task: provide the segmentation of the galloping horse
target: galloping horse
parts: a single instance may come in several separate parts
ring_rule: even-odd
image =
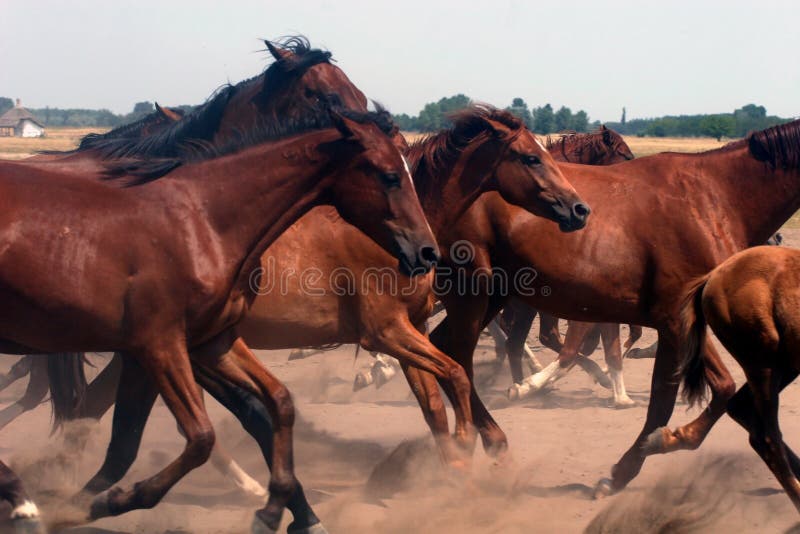
[[[259,292],[238,330],[249,347],[264,349],[291,348],[299,345],[335,343],[358,343],[369,350],[379,350],[398,358],[407,371],[413,366],[424,367],[443,377],[460,367],[433,346],[422,333],[433,302],[431,280],[419,277],[410,279],[395,270],[391,256],[357,228],[343,220],[329,207],[318,207],[308,213],[279,238],[261,258],[261,271],[255,291]],[[566,230],[582,227],[588,208],[577,206],[580,202],[570,185],[562,180],[547,152],[517,118],[506,112],[486,106],[472,106],[452,116],[453,126],[414,145],[407,153],[420,201],[430,217],[434,232],[449,224],[484,192],[492,190],[532,212],[559,222]],[[466,412],[456,403],[456,437],[463,443],[470,443],[469,384],[462,391]],[[463,462],[463,453],[453,445],[445,415],[444,432],[435,434],[444,461],[456,465]],[[99,376],[101,386],[86,396],[112,401],[117,382],[114,366]],[[251,414],[257,427],[265,430],[264,439],[270,440],[268,421],[255,422],[256,414]],[[129,424],[126,428],[132,436],[140,432],[141,428]],[[441,212],[451,215],[451,219],[434,215]]]
[[[569,134],[556,139],[548,137],[546,146],[556,161],[595,165],[609,165],[634,159],[632,152],[619,134],[603,126],[597,132],[586,134]],[[522,360],[523,354],[527,354],[531,368],[538,371],[543,368],[525,343],[537,310],[516,299],[512,299],[505,308],[502,320],[496,319],[488,327],[494,339],[499,362],[507,351],[513,381],[517,383],[523,380]],[[568,333],[569,346],[579,346],[583,354],[591,354],[602,331],[607,361],[610,369],[621,369],[622,354],[619,339],[619,325],[590,325],[591,331],[584,331],[581,337],[576,339],[574,334]],[[357,373],[355,389],[374,383],[381,385],[395,375],[394,367],[380,356],[370,369]],[[542,311],[540,315],[540,339],[544,345],[559,353],[563,347],[558,328],[558,318]],[[617,373],[609,387],[613,388],[615,406],[626,406],[632,403],[625,392],[621,374]],[[602,384],[608,384],[608,379],[594,362],[585,358],[579,358],[576,363]],[[584,338],[595,338],[595,344],[586,348]],[[638,332],[641,336],[641,328],[631,326],[631,332]],[[583,328],[584,324],[576,325],[571,324],[570,329]],[[630,346],[636,340],[630,337],[625,348]]]
[[[736,386],[710,343],[702,349],[713,394],[709,406],[696,420],[673,432],[657,428],[667,423],[679,388],[673,379],[678,367],[679,314],[681,290],[688,281],[707,272],[738,251],[765,242],[800,206],[800,175],[797,155],[800,151],[800,120],[751,134],[747,139],[701,154],[664,153],[606,167],[558,164],[562,171],[594,209],[592,220],[582,232],[563,235],[549,221],[529,216],[491,193],[482,196],[458,223],[436,236],[445,255],[444,265],[454,265],[446,253],[454,241],[469,238],[476,252],[471,269],[499,267],[512,274],[524,267],[535,268],[542,291],[521,297],[528,303],[562,317],[581,321],[622,322],[657,328],[659,341],[652,380],[651,398],[644,427],[630,448],[613,468],[611,480],[602,480],[597,489],[598,495],[623,488],[638,473],[647,454],[697,447],[722,413]],[[472,377],[472,355],[481,331],[507,300],[488,290],[465,296],[452,293],[441,295],[449,315],[431,334],[432,342],[462,363]],[[507,438],[475,394],[472,408],[485,448],[491,452],[506,450]],[[442,405],[433,377],[426,376],[413,385],[433,397],[422,405],[436,407],[428,418],[435,421]],[[483,228],[482,234],[469,229]]]
[[[0,187],[4,204],[0,224],[3,246],[0,261],[0,294],[6,304],[0,314],[0,351],[51,352],[59,350],[123,350],[131,357],[125,360],[122,389],[133,387],[139,410],[147,411],[160,391],[187,436],[187,449],[159,475],[136,485],[131,491],[113,490],[93,500],[92,518],[155,504],[177,480],[207,459],[214,437],[191,373],[188,350],[197,364],[261,398],[278,426],[269,503],[257,513],[255,522],[275,529],[287,500],[297,487],[291,456],[291,403],[285,388],[256,361],[223,355],[236,339],[235,326],[251,299],[247,282],[263,251],[288,225],[317,203],[332,202],[343,216],[365,230],[374,239],[397,254],[403,270],[425,272],[437,255],[437,247],[423,216],[401,156],[369,115],[331,113],[305,100],[303,110],[285,121],[254,120],[245,137],[224,145],[213,141],[220,122],[213,120],[239,90],[231,86],[181,123],[145,140],[106,145],[110,171],[134,187],[120,188],[101,183],[101,175],[88,179],[36,162],[0,163]],[[4,466],[3,494],[12,504],[16,517],[37,515],[15,476]],[[312,65],[327,63],[329,55],[253,85],[266,87],[268,82],[295,83]],[[285,97],[284,86],[271,87],[247,100],[256,107],[272,95]],[[37,216],[41,202],[48,204],[47,219]],[[114,426],[127,423],[117,410]],[[299,66],[293,59],[281,65]]]
[[[751,445],[775,475],[796,508],[800,511],[800,459],[783,441],[778,421],[779,393],[800,374],[800,318],[798,312],[800,301],[800,250],[762,246],[738,253],[692,284],[686,295],[682,313],[685,355],[681,371],[685,395],[692,405],[703,396],[707,383],[704,356],[700,348],[706,343],[706,323],[745,371],[747,382],[728,405],[728,413],[748,431]]]

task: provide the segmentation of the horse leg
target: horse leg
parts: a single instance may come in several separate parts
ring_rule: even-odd
[[[495,348],[495,361],[499,363],[503,361],[507,352],[507,338],[498,318],[495,318],[489,323],[488,328],[489,333],[493,339]]]
[[[274,425],[271,476],[269,484],[269,498],[265,507],[256,512],[253,524],[253,532],[273,532],[277,530],[283,511],[292,495],[297,491],[298,483],[294,473],[292,428],[294,421],[294,406],[288,389],[259,362],[240,337],[233,342],[229,351],[221,355],[216,353],[200,354],[192,354],[195,361],[210,370],[235,386],[243,389],[258,398],[266,408]]]
[[[455,439],[466,450],[470,450],[474,447],[475,435],[472,423],[473,419],[471,404],[471,383],[464,368],[440,350],[424,335],[410,323],[406,316],[379,329],[375,339],[368,339],[367,344],[371,346],[375,345],[383,352],[399,360],[404,365],[410,365],[434,375],[454,393],[455,429]],[[439,425],[430,427],[437,438],[441,438]],[[443,454],[450,453],[444,449]],[[417,390],[414,395],[420,395]],[[431,388],[428,382],[427,389]]]
[[[181,427],[187,442],[183,451],[174,461],[156,475],[135,484],[132,489],[126,491],[115,487],[99,495],[92,501],[90,518],[95,519],[111,515],[117,515],[135,509],[150,508],[156,505],[173,485],[189,472],[207,461],[214,444],[214,432],[204,406],[200,389],[194,379],[188,353],[181,336],[176,336],[173,344],[152,351],[132,353],[129,357],[134,357],[146,372]]]
[[[481,295],[474,295],[470,297],[461,297],[459,304],[448,311],[448,315],[432,332],[430,338],[433,343],[446,354],[450,354],[464,369],[470,381],[471,388],[470,401],[474,423],[480,435],[485,452],[500,461],[504,459],[508,449],[507,437],[482,402],[474,386],[473,353],[483,326],[496,315],[505,303],[506,298],[498,296],[492,301]],[[446,382],[439,380],[440,385],[453,404],[456,399],[453,391]]]
[[[706,409],[693,421],[671,432],[668,427],[657,428],[648,439],[642,451],[647,455],[666,453],[678,450],[693,450],[698,448],[708,434],[715,423],[726,411],[728,402],[735,393],[735,383],[709,338],[707,339],[704,348],[705,371],[708,383],[712,393],[712,397]]]
[[[657,351],[658,345],[658,341],[657,341],[647,347],[643,348],[633,348],[626,351],[624,357],[634,359],[654,358]]]
[[[540,324],[539,339],[543,346],[552,350],[557,353],[560,353],[563,348],[563,342],[559,331],[558,324],[559,319],[551,314],[544,312],[539,312]]]
[[[43,401],[49,390],[49,383],[47,369],[47,359],[55,356],[51,355],[25,356],[31,359],[30,366],[30,379],[23,397],[19,400],[0,411],[0,429],[2,429],[22,414],[35,408]]]
[[[75,499],[81,501],[107,490],[124,476],[136,458],[146,422],[157,397],[157,393],[142,367],[134,359],[119,357],[118,364],[120,370],[112,423],[112,433],[104,462],[99,470],[87,483]]]
[[[8,373],[0,376],[0,392],[16,381],[27,375],[30,371],[34,357],[31,355],[26,355],[13,364]]]
[[[750,433],[756,428],[757,422],[755,403],[750,385],[745,383],[728,402],[727,411],[728,415]],[[780,381],[779,391],[781,391],[798,376],[798,372],[792,369],[782,369],[779,375]],[[784,447],[793,471],[796,477],[800,477],[800,458],[784,443]]]
[[[421,371],[402,362],[401,367],[408,383],[417,400],[426,421],[434,437],[443,464],[461,469],[465,464],[463,451],[459,450],[449,433],[449,427],[445,408],[438,383],[432,374]]]
[[[510,326],[507,343],[507,350],[512,379],[514,383],[521,383],[524,378],[522,366],[523,351],[525,353],[527,337],[537,313],[537,310],[518,300],[515,299],[511,301],[511,305],[514,309],[513,315],[514,319]],[[542,370],[543,367],[539,361],[529,353],[529,362],[534,373]]]
[[[119,353],[114,353],[112,359],[105,367],[86,388],[85,407],[85,411],[86,417],[98,420],[113,406],[117,396],[117,392],[123,367],[123,356]]]
[[[793,471],[783,442],[778,420],[780,381],[778,369],[752,367],[746,370],[747,379],[751,389],[757,416],[754,427],[750,432],[750,444],[763,460],[776,477],[799,512],[800,510],[800,482]]]
[[[6,464],[0,461],[0,498],[8,502],[11,506],[10,518],[14,526],[14,532],[21,533],[42,533],[46,531],[40,521],[40,516],[38,508],[26,492],[20,479]]]
[[[579,352],[582,356],[587,357],[594,353],[594,351],[599,347],[601,335],[602,332],[601,327],[603,323],[593,323],[593,326],[587,330],[584,338],[581,344]],[[570,324],[574,323],[576,321],[570,321]]]
[[[623,362],[620,341],[620,325],[613,323],[603,323],[597,326],[601,329],[606,365],[607,364],[613,387],[613,399],[615,408],[627,408],[635,405],[635,402],[627,394],[624,383],[622,366]]]
[[[263,401],[259,397],[244,389],[236,386],[224,379],[212,369],[197,364],[194,368],[198,383],[239,420],[245,430],[255,439],[270,470],[272,470],[273,458],[273,441],[274,437],[272,423]],[[288,527],[289,534],[325,534],[325,530],[307,500],[299,480],[296,489],[286,504],[295,519]]]
[[[678,390],[678,383],[674,378],[678,366],[677,357],[677,335],[671,330],[660,330],[658,355],[655,360],[653,373],[651,381],[651,394],[646,419],[643,427],[633,444],[624,454],[612,469],[612,480],[604,479],[599,482],[595,492],[595,497],[600,497],[622,489],[638,474],[645,460],[643,446],[653,430],[666,424],[673,410]]]
[[[629,335],[624,344],[623,360],[632,349],[633,345],[642,337],[643,331],[643,327],[636,325],[629,325]]]
[[[544,386],[554,382],[565,375],[568,370],[575,364],[579,356],[579,351],[586,333],[593,327],[593,323],[570,322],[570,327],[563,347],[556,360],[547,365],[543,370],[528,377],[518,384],[513,384],[508,390],[508,396],[510,400],[520,399],[541,390]]]

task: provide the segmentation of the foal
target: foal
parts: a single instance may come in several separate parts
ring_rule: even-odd
[[[701,349],[706,341],[706,323],[745,371],[747,383],[728,406],[728,413],[748,430],[750,444],[772,471],[795,506],[800,512],[800,459],[783,441],[778,420],[779,392],[800,374],[800,250],[762,246],[738,253],[692,284],[686,295],[682,311],[685,355],[681,371],[685,395],[692,405],[703,397],[707,385],[705,357]],[[749,397],[750,407],[741,402],[742,397]]]

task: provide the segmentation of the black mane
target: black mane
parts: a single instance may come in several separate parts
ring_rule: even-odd
[[[746,139],[751,153],[756,159],[769,163],[773,168],[794,169],[800,168],[800,119],[785,124],[774,126],[764,130],[751,133]]]
[[[107,164],[107,172],[110,178],[126,175],[135,177],[125,185],[139,185],[155,180],[182,165],[204,161],[235,153],[249,147],[306,133],[335,127],[330,108],[321,102],[314,109],[314,113],[304,115],[298,119],[288,119],[279,124],[264,120],[258,121],[254,127],[246,131],[242,131],[225,143],[216,145],[199,139],[188,140],[182,145],[180,157],[165,157],[145,159],[133,159],[121,158]],[[361,124],[373,124],[388,136],[393,135],[397,130],[390,113],[381,107],[373,112],[361,112],[343,109],[335,110],[338,114]]]

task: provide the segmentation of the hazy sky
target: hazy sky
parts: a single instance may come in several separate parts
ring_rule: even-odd
[[[404,0],[384,1],[324,0],[236,1],[0,0],[0,96],[21,97],[26,107],[103,107],[127,113],[138,100],[156,100],[164,104],[199,104],[224,81],[236,82],[260,72],[267,62],[259,38],[304,33],[313,45],[328,48],[354,83],[395,112],[417,113],[425,103],[460,91],[475,99],[506,107],[518,95],[532,106],[548,103],[586,110],[592,119],[618,120],[622,106],[627,106],[628,118],[675,114],[726,112],[751,102],[764,105],[770,113],[788,117],[800,116],[800,2],[759,0],[691,1],[559,1],[537,2],[513,0],[472,1]]]

